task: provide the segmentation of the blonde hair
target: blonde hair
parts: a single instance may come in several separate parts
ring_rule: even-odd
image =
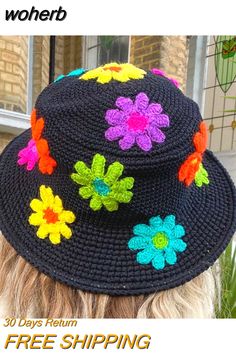
[[[23,317],[58,318],[169,318],[209,318],[214,317],[214,306],[216,295],[216,284],[214,272],[211,268],[189,282],[176,288],[147,295],[135,296],[122,296],[116,297],[103,294],[95,294],[71,288],[52,279],[40,272],[29,264],[19,255],[15,251],[4,238],[0,237],[1,244],[0,253],[0,295],[2,306],[0,313],[0,317],[7,316]]]

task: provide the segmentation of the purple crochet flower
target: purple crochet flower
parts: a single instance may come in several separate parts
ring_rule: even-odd
[[[121,149],[124,150],[130,149],[135,143],[144,151],[149,151],[152,147],[152,142],[163,143],[165,139],[165,135],[160,128],[167,127],[169,126],[169,119],[168,115],[162,113],[163,110],[161,104],[157,103],[153,103],[149,104],[149,98],[145,93],[141,92],[136,97],[134,103],[130,98],[120,97],[116,100],[116,107],[119,109],[111,109],[106,112],[105,120],[112,126],[104,133],[107,140],[112,141],[119,139],[119,144]]]

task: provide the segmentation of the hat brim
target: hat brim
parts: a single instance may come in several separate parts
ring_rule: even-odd
[[[1,156],[0,165],[0,228],[4,236],[20,255],[35,267],[50,277],[68,285],[82,290],[113,295],[136,295],[150,293],[172,288],[181,285],[195,277],[210,267],[224,250],[230,241],[236,227],[236,198],[234,185],[226,170],[211,152],[207,151],[204,157],[204,166],[208,172],[210,184],[199,189],[194,185],[186,189],[186,192],[174,206],[172,210],[160,207],[155,215],[175,214],[176,222],[184,226],[186,233],[184,240],[187,244],[187,250],[177,255],[178,261],[174,266],[168,265],[162,270],[155,270],[151,264],[141,265],[136,260],[136,252],[131,251],[128,247],[128,241],[133,235],[132,227],[136,225],[126,222],[121,218],[119,224],[115,226],[112,222],[104,222],[101,216],[105,215],[106,211],[92,212],[89,207],[81,209],[81,205],[89,202],[78,197],[78,186],[73,183],[69,176],[69,170],[58,167],[53,175],[49,176],[41,174],[36,167],[33,171],[29,172],[24,167],[17,165],[17,157],[19,150],[26,146],[30,136],[30,129],[12,141],[5,149]],[[31,213],[30,205],[31,199],[39,197],[39,188],[42,184],[49,186],[62,198],[65,209],[73,211],[76,216],[76,220],[71,226],[73,234],[70,240],[63,239],[59,245],[52,245],[48,239],[42,240],[36,236],[37,228],[29,224],[28,218]],[[140,223],[147,223],[151,215],[135,211]],[[132,203],[121,207],[132,209]]]

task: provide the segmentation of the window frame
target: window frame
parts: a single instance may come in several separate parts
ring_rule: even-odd
[[[206,73],[207,67],[205,57],[206,59],[207,48],[207,44],[209,36],[192,36],[189,41],[189,53],[187,73],[186,91],[186,95],[198,103],[198,104],[202,113],[204,105],[204,94],[203,90],[206,78]]]
[[[211,38],[216,36],[208,35],[210,36],[199,36],[190,38],[189,53],[189,58],[186,90],[187,96],[188,96],[198,103],[203,118],[209,127],[209,149],[213,151],[216,156],[231,156],[230,155],[236,156],[235,143],[235,130],[231,133],[225,129],[231,128],[230,123],[225,124],[225,119],[234,115],[233,113],[225,114],[223,110],[219,116],[212,115],[212,117],[206,116],[205,109],[208,102],[207,99],[207,89],[211,88],[211,87],[207,87],[209,66],[209,62],[208,58],[216,54],[208,54],[208,49]],[[224,142],[229,141],[224,134],[231,134],[230,140],[231,148]],[[216,128],[215,126],[215,120],[223,118]],[[214,131],[217,129],[220,136],[216,138],[216,134],[213,138]],[[224,100],[227,95],[222,91],[222,96]],[[219,83],[212,87],[219,88]],[[215,79],[216,84],[218,81],[217,76],[216,74]],[[214,111],[214,102],[212,108]],[[215,142],[219,140],[219,144]]]
[[[93,69],[88,67],[88,57],[89,49],[97,48],[101,46],[100,45],[97,40],[97,44],[92,46],[88,47],[88,45],[87,41],[89,36],[83,36],[82,41],[82,65],[83,67],[89,69]],[[128,55],[127,62],[130,62],[130,58],[131,42],[131,36],[125,36],[126,37],[128,37]],[[124,37],[124,36],[120,35],[120,36],[119,35],[115,37]],[[97,35],[96,37],[98,37]]]

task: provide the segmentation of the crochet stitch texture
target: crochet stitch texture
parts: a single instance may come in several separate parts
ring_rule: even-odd
[[[151,71],[153,74],[158,75],[165,77],[166,77],[178,88],[180,86],[178,81],[175,79],[167,76],[165,72],[162,70],[155,68],[154,67]]]
[[[42,272],[63,283],[82,290],[113,295],[135,295],[152,293],[184,284],[211,266],[228,245],[236,228],[236,199],[235,188],[227,172],[213,154],[206,149],[206,132],[198,106],[166,77],[136,68],[135,73],[119,77],[112,72],[103,79],[100,68],[92,76],[82,79],[89,71],[79,76],[66,76],[45,88],[36,101],[35,108],[37,115],[36,123],[43,126],[43,137],[47,142],[51,155],[58,164],[51,174],[43,173],[35,166],[39,165],[33,144],[28,147],[33,151],[28,160],[30,168],[35,164],[30,172],[17,164],[19,151],[26,147],[33,137],[31,128],[15,138],[4,150],[0,159],[0,229],[9,242],[21,256]],[[161,143],[152,140],[152,149],[145,151],[135,142],[130,149],[122,150],[119,145],[120,138],[114,141],[107,139],[104,132],[118,124],[110,115],[109,122],[104,118],[109,110],[121,110],[116,104],[120,97],[129,98],[133,106],[141,93],[149,99],[148,105],[159,104],[163,110],[159,113],[169,117],[169,125],[159,129],[166,137]],[[63,223],[59,226],[60,213],[55,205],[49,204],[41,213],[42,199],[40,192],[41,185],[51,189],[54,201],[58,195],[65,210],[73,213],[74,217],[65,220],[66,230]],[[150,227],[149,220],[157,215],[165,225],[167,215],[172,221],[170,231],[157,228],[146,243],[145,230]],[[129,123],[132,128],[143,129],[147,121],[142,117],[134,115]],[[179,181],[179,170],[194,153],[194,169],[187,167]],[[114,186],[123,189],[121,193],[116,191],[109,201]],[[130,241],[133,237],[143,237],[145,242],[140,240]],[[61,228],[54,233],[54,224]],[[149,245],[156,251],[150,253]],[[177,241],[171,238],[179,234]],[[111,172],[112,179],[106,177]],[[40,216],[30,216],[39,212]],[[142,235],[136,235],[141,229]]]
[[[80,76],[84,73],[85,73],[85,70],[81,68],[77,68],[79,69],[76,69],[72,71],[65,75],[62,74],[57,77],[54,81],[55,82],[57,82],[61,80],[66,77],[73,76],[79,77]]]

